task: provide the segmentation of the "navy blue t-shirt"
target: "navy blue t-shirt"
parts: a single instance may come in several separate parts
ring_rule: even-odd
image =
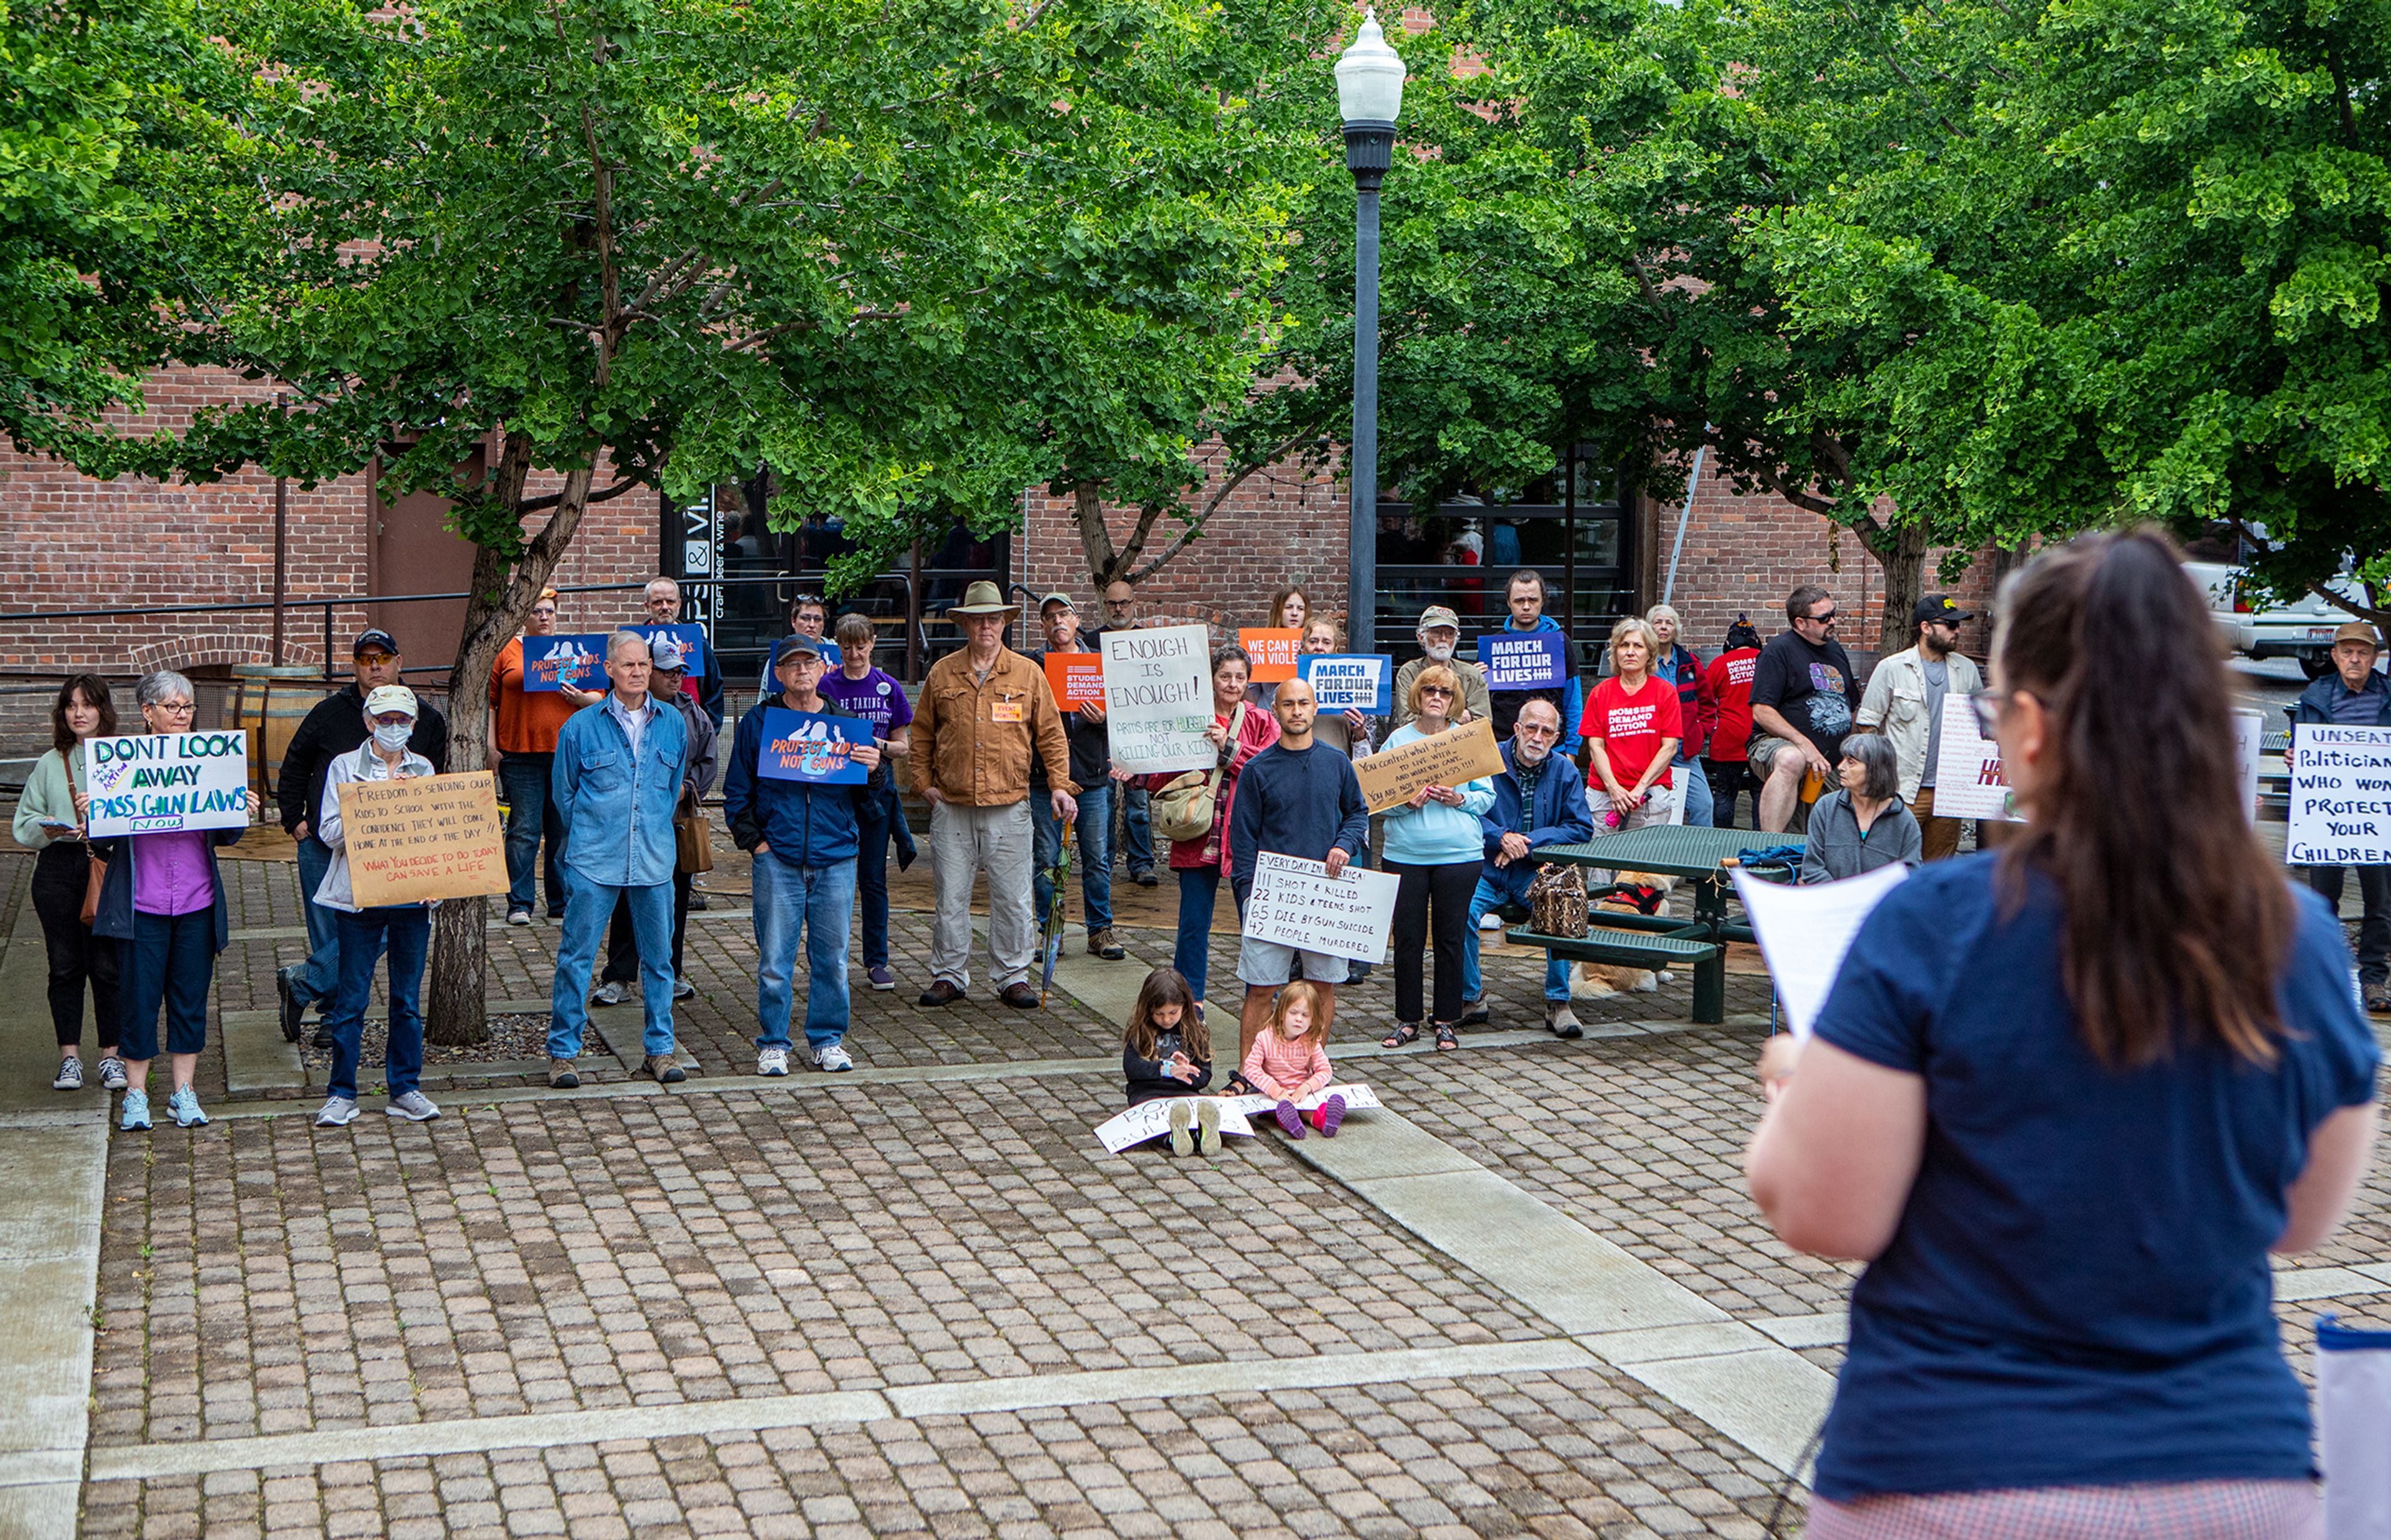
[[[2015,917],[2000,916],[1992,854],[1931,866],[1896,888],[1862,926],[1818,1020],[1817,1036],[1872,1062],[1925,1078],[1929,1114],[1922,1163],[1892,1242],[1853,1290],[1850,1344],[1819,1456],[1816,1490],[1835,1501],[1879,1494],[2225,1479],[2305,1480],[2311,1474],[2308,1402],[2279,1348],[2267,1251],[2288,1221],[2287,1190],[2305,1167],[2308,1135],[2335,1110],[2371,1100],[2379,1048],[2355,998],[2342,929],[2315,896],[2301,890],[2295,944],[2278,998],[2290,1034],[2274,1067],[2252,1067],[2221,1049],[2185,1048],[2156,1067],[2118,1074],[2102,1068],[2083,1046],[2060,982],[2061,906],[2054,885],[2035,877]]]

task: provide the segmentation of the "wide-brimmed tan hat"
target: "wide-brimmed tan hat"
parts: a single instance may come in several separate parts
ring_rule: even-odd
[[[1007,603],[1002,591],[994,582],[977,581],[968,584],[962,602],[950,607],[947,612],[950,616],[1017,615],[1018,606]]]

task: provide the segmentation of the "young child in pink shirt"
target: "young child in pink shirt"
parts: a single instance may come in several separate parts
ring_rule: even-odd
[[[1257,1037],[1242,1067],[1243,1076],[1257,1091],[1276,1100],[1275,1118],[1289,1138],[1304,1138],[1303,1122],[1307,1116],[1325,1136],[1334,1137],[1347,1110],[1344,1097],[1332,1094],[1309,1114],[1299,1113],[1295,1102],[1328,1086],[1334,1074],[1325,1049],[1326,1023],[1314,985],[1307,980],[1288,983],[1278,995],[1270,1022]]]

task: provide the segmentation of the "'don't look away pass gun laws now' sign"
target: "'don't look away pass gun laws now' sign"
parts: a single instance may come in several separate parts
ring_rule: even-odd
[[[100,839],[137,834],[246,827],[249,823],[247,733],[234,730],[90,738],[84,745],[90,836]]]

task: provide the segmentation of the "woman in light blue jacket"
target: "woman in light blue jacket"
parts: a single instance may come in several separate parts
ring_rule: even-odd
[[[1485,836],[1480,816],[1494,804],[1493,782],[1490,776],[1454,787],[1428,786],[1384,814],[1384,866],[1400,880],[1390,942],[1395,973],[1396,1025],[1382,1046],[1400,1048],[1418,1040],[1423,1011],[1424,946],[1432,932],[1437,956],[1434,1034],[1439,1050],[1457,1047],[1455,1027],[1461,1015],[1469,903],[1483,866]],[[1450,727],[1461,684],[1451,668],[1431,664],[1411,680],[1407,704],[1413,718],[1387,738],[1388,751]]]

